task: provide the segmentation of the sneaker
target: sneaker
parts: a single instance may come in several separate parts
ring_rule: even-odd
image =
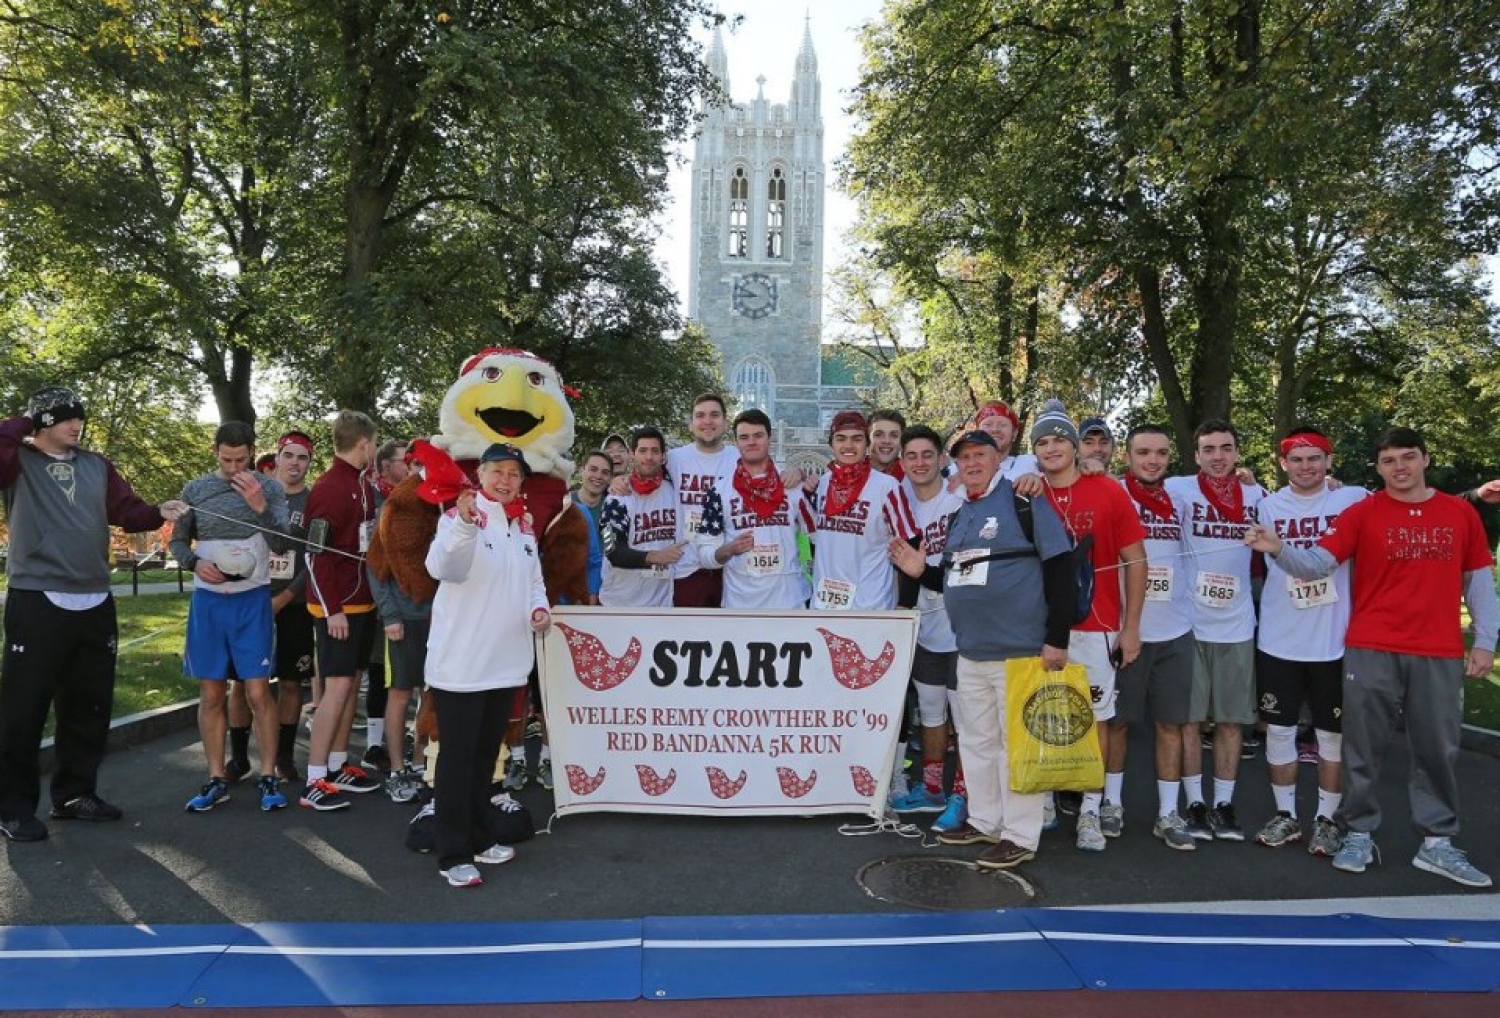
[[[890,808],[897,813],[942,813],[946,807],[946,802],[941,793],[928,791],[924,784],[919,784],[916,788],[910,789],[903,798],[890,800]]]
[[[975,859],[975,865],[982,869],[1009,869],[1035,858],[1035,851],[1021,847],[1008,840],[1002,840],[983,852]]]
[[[1080,850],[1094,852],[1099,852],[1104,850],[1106,846],[1106,840],[1101,828],[1101,823],[1098,814],[1091,811],[1080,814],[1076,826],[1076,847]]]
[[[250,765],[248,761],[231,759],[226,764],[224,770],[224,779],[228,785],[239,784],[250,772]]]
[[[949,795],[944,812],[932,823],[930,830],[937,834],[958,830],[967,821],[967,812],[966,797],[958,794]]]
[[[199,794],[191,798],[185,805],[185,811],[204,812],[212,809],[217,805],[230,799],[229,785],[223,777],[213,777],[203,786]]]
[[[1124,814],[1123,805],[1109,802],[1102,802],[1099,814],[1099,820],[1102,833],[1106,838],[1117,838],[1123,834]]]
[[[1243,842],[1245,838],[1244,829],[1238,824],[1234,806],[1230,803],[1218,803],[1208,814],[1208,822],[1215,838],[1221,840]]]
[[[267,812],[284,809],[288,806],[288,800],[285,794],[281,791],[276,778],[270,774],[261,778],[258,784],[261,794],[261,809]]]
[[[950,846],[963,846],[977,844],[998,844],[1000,838],[980,831],[967,821],[954,830],[943,832],[938,835],[938,841],[942,844]]]
[[[449,868],[440,870],[440,874],[451,887],[466,887],[479,886],[484,882],[479,870],[471,863],[462,863]]]
[[[54,804],[50,811],[50,818],[60,820],[78,820],[107,822],[122,820],[123,813],[119,808],[91,793],[73,799],[61,804]]]
[[[299,801],[301,806],[320,811],[334,811],[348,808],[352,803],[337,786],[325,779],[315,779],[306,784]]]
[[[1274,848],[1301,841],[1302,833],[1298,822],[1287,811],[1278,811],[1261,829],[1253,838],[1256,844]]]
[[[1081,809],[1083,795],[1079,792],[1071,791],[1060,791],[1055,794],[1055,806],[1058,813],[1068,816],[1077,816]]]
[[[1056,829],[1059,825],[1057,810],[1055,803],[1055,796],[1051,793],[1044,793],[1042,831],[1046,832]]]
[[[550,758],[540,760],[533,776],[537,783],[545,790],[552,791],[554,787],[554,780],[551,762]]]
[[[529,720],[525,729],[525,739],[540,739],[542,736],[542,726],[541,719],[533,714]]]
[[[384,745],[378,744],[367,747],[362,762],[365,768],[387,772],[391,771],[392,765],[390,754]]]
[[[1213,829],[1209,822],[1209,812],[1204,802],[1199,801],[1189,804],[1184,818],[1187,832],[1195,841],[1214,841],[1214,834]]]
[[[382,783],[370,777],[364,769],[350,764],[345,764],[339,771],[330,773],[327,781],[341,791],[358,794],[364,794],[382,788]]]
[[[509,756],[507,760],[502,786],[508,791],[521,791],[529,781],[529,774],[524,759],[513,756]]]
[[[1346,834],[1339,850],[1333,858],[1332,865],[1335,869],[1352,873],[1363,873],[1372,862],[1378,865],[1379,859],[1379,851],[1370,833],[1351,831]]]
[[[275,769],[278,780],[294,784],[300,781],[301,777],[297,769],[294,758],[281,758],[276,761]]]
[[[508,846],[496,843],[484,851],[477,854],[475,858],[476,862],[488,865],[496,865],[508,862],[515,857],[515,850]]]
[[[1466,854],[1444,838],[1432,847],[1422,846],[1411,862],[1416,868],[1448,878],[1464,886],[1479,888],[1492,886],[1492,878],[1475,867],[1467,860]]]
[[[1165,816],[1158,817],[1153,827],[1153,835],[1161,840],[1171,849],[1184,851],[1196,850],[1196,839],[1189,833],[1187,823],[1180,814],[1175,811]]]
[[[911,791],[907,775],[904,771],[893,774],[888,793],[888,801],[893,801],[907,795]]]
[[[1336,856],[1342,845],[1343,837],[1337,825],[1326,817],[1318,816],[1314,823],[1312,836],[1308,848],[1309,855],[1332,858]]]
[[[404,769],[394,772],[388,777],[385,783],[385,790],[387,795],[393,802],[400,803],[410,802],[418,796],[420,779],[408,769]]]
[[[31,814],[18,817],[0,819],[0,833],[9,840],[17,842],[31,842],[45,840],[50,835],[47,826]]]

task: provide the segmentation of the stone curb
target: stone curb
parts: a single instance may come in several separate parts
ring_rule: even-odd
[[[107,753],[130,748],[196,726],[198,699],[191,700],[125,716],[112,721],[107,743]],[[54,761],[54,740],[48,737],[42,743],[39,755],[40,768],[43,773],[50,770]]]
[[[1483,753],[1491,756],[1500,757],[1500,732],[1471,725],[1463,725],[1461,737],[1461,748]]]

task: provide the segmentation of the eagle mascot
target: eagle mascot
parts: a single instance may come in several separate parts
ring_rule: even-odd
[[[436,503],[451,501],[464,484],[474,485],[478,458],[492,443],[503,442],[520,448],[531,471],[521,491],[539,543],[542,570],[549,603],[587,604],[588,517],[570,501],[567,488],[575,467],[569,453],[575,440],[575,419],[568,399],[578,393],[565,385],[553,364],[526,350],[493,347],[482,350],[462,362],[458,377],[445,394],[439,413],[439,431],[426,443],[414,443],[413,456],[424,470],[423,497]],[[426,699],[417,727],[435,739],[436,720],[426,708]],[[424,543],[410,553],[424,558],[436,524]],[[524,724],[524,711],[511,726]]]

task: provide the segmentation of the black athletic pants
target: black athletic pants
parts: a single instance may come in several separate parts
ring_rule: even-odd
[[[493,846],[497,840],[489,828],[489,791],[516,689],[504,688],[472,692],[456,692],[428,687],[428,694],[433,698],[438,722],[440,751],[438,756],[435,786],[436,850],[440,870],[473,860],[475,854]]]
[[[117,649],[116,607],[112,596],[91,610],[71,611],[55,607],[43,592],[11,588],[6,599],[4,652],[0,667],[0,817],[11,819],[35,814],[40,800],[39,748],[49,707],[56,704],[56,763],[52,774],[51,795],[54,804],[63,804],[79,796],[94,793],[110,727]]]

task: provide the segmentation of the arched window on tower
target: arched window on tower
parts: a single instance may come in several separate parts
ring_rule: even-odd
[[[786,198],[786,182],[782,169],[778,167],[773,169],[768,182],[766,234],[766,255],[770,258],[783,258]]]
[[[744,167],[736,166],[732,174],[729,183],[729,203],[728,256],[734,258],[745,258],[748,253],[748,207],[749,183]]]
[[[775,379],[770,367],[760,360],[750,359],[740,363],[733,374],[731,382],[732,395],[740,410],[755,408],[761,409],[775,421]]]

